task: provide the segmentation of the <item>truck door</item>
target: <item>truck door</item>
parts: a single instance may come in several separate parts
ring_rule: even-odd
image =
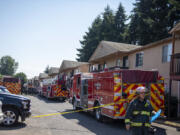
[[[88,80],[87,79],[83,79],[81,82],[81,90],[80,95],[81,93],[80,98],[80,103],[81,107],[86,108],[88,107]]]

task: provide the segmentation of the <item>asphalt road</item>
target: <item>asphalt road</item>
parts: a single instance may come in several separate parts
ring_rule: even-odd
[[[91,116],[89,113],[82,112],[80,113],[74,113],[62,115],[56,115],[47,117],[35,118],[31,117],[27,119],[24,123],[19,123],[15,126],[9,127],[0,126],[0,135],[131,135],[131,133],[125,130],[124,125],[122,121],[106,121],[105,123],[101,123],[95,120],[95,119],[92,114]],[[31,98],[32,104],[31,108],[33,116],[54,113],[66,111],[71,111],[72,109],[72,105],[67,102],[61,102],[54,100],[48,100],[44,98],[33,96],[29,96],[27,97]],[[155,135],[179,135],[180,133],[180,132],[177,132],[175,128],[172,128],[160,125],[161,128],[157,128],[157,133],[156,131]]]

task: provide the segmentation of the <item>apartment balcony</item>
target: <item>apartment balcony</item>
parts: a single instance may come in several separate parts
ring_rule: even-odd
[[[177,53],[171,56],[171,62],[170,73],[171,79],[176,80],[180,80],[180,53]]]

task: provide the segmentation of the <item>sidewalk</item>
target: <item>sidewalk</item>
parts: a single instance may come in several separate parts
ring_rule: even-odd
[[[180,119],[159,119],[157,120],[153,123],[164,124],[162,125],[170,126],[176,128],[179,132],[180,130]]]

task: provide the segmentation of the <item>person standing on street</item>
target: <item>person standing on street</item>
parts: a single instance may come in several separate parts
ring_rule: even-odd
[[[132,134],[135,135],[148,135],[148,129],[150,126],[150,117],[152,114],[153,109],[151,104],[149,100],[144,97],[146,97],[145,92],[146,94],[146,88],[144,87],[138,87],[136,90],[137,98],[132,101],[128,107],[125,118],[125,123],[127,131],[128,130],[132,129]]]

